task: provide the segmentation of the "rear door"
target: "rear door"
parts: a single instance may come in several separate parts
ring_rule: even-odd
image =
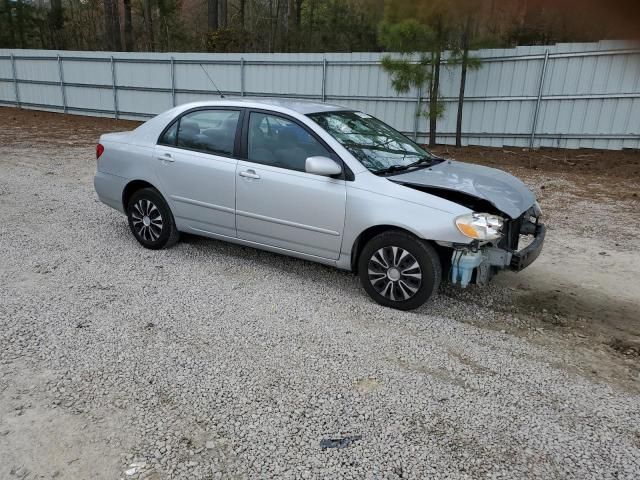
[[[163,190],[167,195],[179,229],[201,233],[211,233],[232,237],[236,237],[235,216],[235,206],[236,154],[239,148],[239,129],[241,109],[223,108],[206,108],[188,112],[176,121],[163,133],[155,150],[158,172]]]
[[[346,185],[344,179],[311,174],[304,172],[306,158],[312,156],[334,156],[325,145],[294,119],[263,111],[246,112],[245,118],[243,159],[237,163],[236,190],[236,221],[238,238],[328,259],[337,259],[340,253],[346,206]]]

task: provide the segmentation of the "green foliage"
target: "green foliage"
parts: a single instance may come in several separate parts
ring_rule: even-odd
[[[381,22],[379,29],[379,39],[385,48],[391,51],[409,54],[413,52],[430,51],[434,44],[435,38],[435,34],[431,27],[427,25],[421,24],[415,19],[408,19],[396,23],[392,23],[388,21]]]
[[[414,18],[389,21],[392,16],[388,15],[386,20],[381,25],[379,31],[380,39],[386,49],[399,52],[401,57],[386,55],[382,58],[382,68],[390,75],[392,86],[397,93],[406,93],[412,88],[422,89],[428,84],[430,102],[423,114],[430,118],[440,118],[444,112],[444,106],[438,102],[439,92],[439,87],[435,81],[435,74],[439,66],[443,42],[443,29],[420,23]]]
[[[471,55],[467,57],[467,69],[472,70],[477,70],[481,67],[482,63],[482,59],[481,58],[476,56]]]
[[[411,58],[394,58],[389,55],[385,55],[382,59],[382,68],[391,75],[392,86],[397,93],[405,93],[409,91],[411,87],[418,87],[424,84],[430,76],[430,72],[422,62],[416,63],[412,62]]]
[[[6,0],[0,0],[0,48],[44,48],[42,37],[46,31],[48,12],[46,9],[24,1]]]
[[[379,51],[383,49],[404,54],[450,50],[455,53],[460,51],[459,34],[468,18],[473,20],[473,34],[470,39],[470,49],[501,47],[517,44],[540,44],[561,41],[587,41],[620,35],[620,22],[633,23],[634,17],[625,13],[625,18],[614,18],[605,2],[596,9],[597,2],[587,2],[583,8],[567,8],[571,3],[548,0],[525,1],[475,0],[218,0],[228,6],[225,21],[220,20],[221,32],[209,32],[207,17],[207,2],[203,0],[132,0],[132,34],[134,50],[186,51],[307,52]],[[62,48],[82,50],[98,50],[106,48],[104,0],[0,0],[0,48]],[[395,82],[402,88],[406,88],[406,71]],[[152,22],[145,18],[144,4],[150,5]],[[124,2],[117,0],[118,15],[123,18]],[[469,69],[476,67],[470,56]]]
[[[222,27],[215,31],[211,32],[207,35],[207,39],[206,43],[207,47],[207,51],[214,52],[237,52],[242,51],[243,47],[248,36],[248,32],[236,25],[230,25],[232,26]]]
[[[444,114],[446,106],[443,102],[437,100],[437,101],[429,103],[427,107],[422,113],[427,119],[436,118],[441,118]]]

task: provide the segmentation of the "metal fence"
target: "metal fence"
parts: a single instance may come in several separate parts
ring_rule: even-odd
[[[370,113],[423,142],[428,134],[428,120],[416,113],[428,106],[428,99],[416,89],[399,96],[393,91],[389,76],[380,66],[381,53],[281,54],[127,53],[14,50],[0,50],[0,104],[29,108],[136,119],[147,118],[179,104],[218,97],[211,80],[228,96],[292,97],[334,103]],[[463,121],[463,143],[470,145],[577,148],[582,147],[613,149],[640,148],[640,45],[617,41],[604,41],[596,43],[563,44],[477,51],[476,55],[482,59],[481,68],[468,72]],[[441,77],[441,99],[445,106],[443,117],[438,120],[438,143],[454,143],[460,72],[460,66],[444,62]]]

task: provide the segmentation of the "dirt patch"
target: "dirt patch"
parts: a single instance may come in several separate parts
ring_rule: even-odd
[[[511,147],[498,148],[473,146],[458,148],[447,146],[438,146],[429,149],[439,155],[449,158],[456,158],[463,161],[481,164],[498,168],[507,168],[520,171],[525,170],[536,172],[546,172],[560,174],[579,175],[583,177],[627,179],[634,176],[640,176],[640,152],[635,150],[561,149],[543,148],[534,150]]]
[[[15,478],[79,478],[108,479],[117,478],[120,468],[120,451],[129,447],[130,437],[124,430],[118,415],[111,412],[107,418],[87,418],[80,400],[60,400],[55,373],[47,371],[35,371],[17,360],[11,364],[13,373],[4,375],[0,380],[0,451],[4,453],[0,466],[0,478],[6,479]]]
[[[88,144],[97,143],[99,136],[103,133],[132,130],[139,126],[140,122],[101,117],[90,117],[7,107],[0,107],[0,123],[3,127],[0,131],[0,144],[5,146],[24,145],[30,145],[34,146],[43,145],[84,146]]]
[[[618,351],[624,355],[632,357],[636,357],[640,356],[640,341],[632,342],[633,341],[618,339],[618,338],[611,341],[610,345],[614,350]]]

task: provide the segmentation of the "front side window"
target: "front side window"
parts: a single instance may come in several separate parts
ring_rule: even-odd
[[[168,145],[174,145],[180,148],[202,151],[207,153],[225,155],[233,155],[236,132],[240,112],[233,110],[199,110],[187,114],[182,117],[169,128],[161,138],[160,143]]]
[[[337,112],[324,112],[311,114],[308,116],[336,139],[367,168],[374,173],[378,173],[386,171],[401,170],[420,164],[429,165],[438,159],[396,130],[371,116],[361,112],[345,111]]]
[[[329,156],[330,154],[325,147],[321,144],[305,129],[294,122],[282,117],[256,112],[252,112],[249,119],[248,138],[248,161],[300,171],[305,171],[306,158],[313,156]]]

